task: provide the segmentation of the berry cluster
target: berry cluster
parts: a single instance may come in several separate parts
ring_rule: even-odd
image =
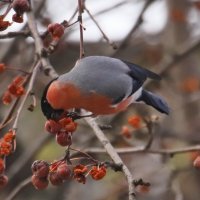
[[[139,129],[142,127],[142,120],[140,116],[134,115],[135,116],[130,116],[128,119],[128,124],[132,127],[130,128]],[[123,125],[125,126],[122,126],[121,134],[125,137],[127,138],[131,138],[132,136],[132,131],[127,125]]]
[[[59,145],[64,146],[68,146],[72,144],[72,133],[76,130],[77,126],[77,122],[76,124],[72,119],[68,117],[64,117],[57,121],[51,120],[46,121],[45,125],[45,129],[50,133],[54,135],[56,135],[56,140]]]
[[[28,11],[30,10],[30,5],[28,0],[14,0],[11,5],[11,6],[9,4],[8,8],[4,14],[0,16],[0,31],[4,31],[5,30],[10,26],[12,25],[12,23],[8,21],[4,20],[4,19],[9,12],[10,10],[10,8],[14,8],[12,9],[16,12],[15,13],[12,17],[12,21],[15,22],[19,23],[23,23],[24,19],[23,21],[23,14]]]
[[[12,20],[15,22],[19,23],[23,23],[23,14],[28,11],[30,10],[30,5],[28,0],[14,0],[12,4],[12,7],[15,12],[16,13],[12,16]]]
[[[2,98],[3,103],[6,104],[6,105],[11,103],[13,98],[13,97],[17,97],[15,98],[22,96],[25,92],[25,90],[23,86],[25,79],[26,78],[22,76],[18,76],[16,77],[15,77],[9,85]]]
[[[9,130],[3,137],[3,138],[0,139],[0,188],[5,187],[8,181],[8,180],[7,176],[4,174],[5,168],[5,164],[4,160],[5,160],[4,158],[12,153],[14,146],[15,132],[13,130]]]
[[[5,30],[10,26],[12,26],[10,25],[13,24],[8,21],[4,20],[4,16],[0,16],[0,31],[4,31]]]
[[[32,174],[33,172],[32,179],[32,183],[36,189],[41,190],[47,188],[49,181],[52,185],[56,186],[60,185],[66,181],[66,180],[73,179],[80,183],[81,183],[85,184],[87,176],[90,175],[95,180],[99,180],[103,178],[106,174],[106,167],[103,165],[95,166],[93,165],[89,171],[88,166],[87,166],[80,164],[73,166],[71,163],[69,166],[63,158],[62,160],[56,161],[50,164],[49,164],[45,161],[41,160],[39,161],[35,161],[32,165]]]

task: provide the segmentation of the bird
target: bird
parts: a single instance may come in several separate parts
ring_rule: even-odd
[[[78,60],[73,68],[69,72],[65,73],[50,81],[45,88],[41,100],[41,108],[43,113],[47,119],[56,119],[63,113],[73,109],[84,109],[90,112],[95,116],[104,115],[115,114],[120,112],[126,110],[129,105],[135,102],[142,102],[154,108],[158,111],[165,114],[169,114],[170,110],[166,101],[158,95],[144,89],[143,84],[148,78],[156,80],[162,79],[159,75],[147,69],[133,63],[116,58],[104,56],[88,56]]]

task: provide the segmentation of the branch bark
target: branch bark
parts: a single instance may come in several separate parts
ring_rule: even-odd
[[[88,124],[92,129],[94,132],[96,136],[99,140],[105,149],[105,152],[111,157],[115,164],[120,165],[122,166],[122,170],[126,178],[128,183],[129,193],[129,200],[136,200],[135,192],[135,188],[133,184],[133,177],[131,173],[127,167],[119,156],[117,152],[116,152],[114,148],[103,132],[98,126],[94,119],[92,118],[85,118],[85,119]],[[87,114],[84,112],[83,110],[83,114]]]

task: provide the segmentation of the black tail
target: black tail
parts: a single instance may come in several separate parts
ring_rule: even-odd
[[[146,103],[146,104],[151,106],[153,107],[162,113],[169,114],[170,110],[167,103],[160,97],[148,91],[142,90],[142,94],[137,101],[142,101]]]

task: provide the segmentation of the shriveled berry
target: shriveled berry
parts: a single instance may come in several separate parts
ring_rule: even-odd
[[[64,180],[67,180],[70,176],[71,172],[69,168],[66,163],[62,163],[64,164],[59,165],[57,169],[57,173],[60,178]]]
[[[19,23],[23,23],[24,19],[23,21],[23,15],[20,15],[16,13],[12,16],[12,21],[15,22]]]
[[[1,21],[0,19],[0,31],[3,31],[7,29],[11,24],[9,21]]]
[[[39,178],[38,176],[34,175],[33,176],[32,174],[31,181],[34,187],[38,190],[43,190],[43,189],[47,188],[49,182],[47,178]]]
[[[49,164],[45,161],[41,160],[37,160],[35,161],[34,161],[31,167],[33,174],[40,178],[43,178],[48,176],[49,172]]]
[[[70,133],[63,131],[61,131],[56,134],[56,139],[57,143],[61,145],[62,146],[67,146],[72,144],[71,135],[72,134],[68,134]]]
[[[49,132],[50,133],[55,134],[59,132],[61,130],[62,126],[58,123],[56,121],[49,119],[51,120],[46,121],[45,126],[45,130]]]
[[[6,186],[8,182],[8,177],[6,175],[2,174],[0,176],[0,188],[2,188]]]
[[[25,12],[29,11],[30,9],[30,5],[28,0],[14,0],[12,4],[12,6],[15,12],[19,15],[21,15]]]
[[[78,182],[81,183],[85,184],[86,182],[86,176],[83,174],[74,174],[73,178]]]
[[[99,180],[103,178],[106,174],[106,168],[103,166],[99,167],[95,166],[93,166],[90,172],[91,177],[95,180]]]
[[[57,23],[53,23],[48,25],[48,30],[50,34],[51,32],[51,34],[53,38],[53,39],[57,40],[61,38],[64,33],[64,26],[61,24]]]
[[[8,85],[8,90],[12,95],[16,95],[17,90],[17,86],[13,84],[9,84],[11,85]]]
[[[10,93],[11,92],[6,91],[3,96],[2,99],[3,104],[7,105],[11,103],[12,101],[12,97]]]
[[[12,83],[16,85],[19,85],[23,83],[24,79],[24,77],[22,76],[17,76],[13,79]]]
[[[52,171],[54,172],[50,172],[49,177],[49,181],[50,179],[51,184],[56,186],[62,184],[63,182],[62,178],[58,175],[57,171]]]

